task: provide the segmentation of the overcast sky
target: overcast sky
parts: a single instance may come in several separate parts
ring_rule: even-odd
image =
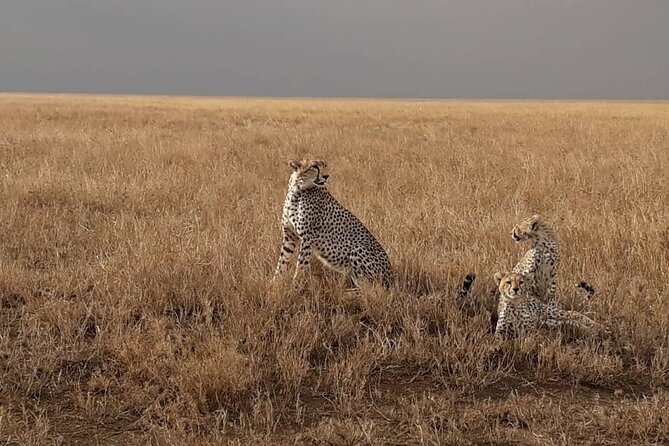
[[[669,0],[0,0],[0,91],[26,91],[279,96],[299,96],[479,98],[608,98],[669,99]]]

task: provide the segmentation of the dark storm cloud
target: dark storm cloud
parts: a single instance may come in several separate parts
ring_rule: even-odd
[[[669,1],[657,0],[265,0],[4,0],[0,1],[0,91],[29,91],[304,96],[531,98],[626,98],[669,99]]]

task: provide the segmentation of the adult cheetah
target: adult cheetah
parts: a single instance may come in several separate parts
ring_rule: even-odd
[[[496,324],[495,336],[516,335],[523,335],[542,327],[570,327],[585,331],[590,330],[600,325],[588,317],[576,311],[559,310],[553,303],[544,304],[533,292],[532,283],[534,279],[533,273],[520,274],[512,272],[504,274],[498,273],[494,275],[500,294],[498,313],[499,317]],[[590,295],[595,291],[591,287],[583,287]]]
[[[282,218],[283,240],[274,276],[275,278],[285,272],[299,245],[299,253],[294,278],[294,282],[309,265],[313,255],[329,268],[350,275],[354,288],[358,290],[361,279],[380,280],[386,289],[390,288],[393,280],[392,268],[387,254],[381,245],[356,216],[344,207],[331,195],[326,186],[329,176],[325,174],[326,162],[319,160],[295,160],[290,163],[293,172],[290,177],[287,195],[284,204]]]

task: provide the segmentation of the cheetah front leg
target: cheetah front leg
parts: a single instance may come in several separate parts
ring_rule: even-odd
[[[549,280],[546,291],[546,298],[545,302],[547,303],[551,303],[555,302],[555,298],[557,287],[557,279],[555,274],[552,274]]]
[[[498,319],[495,322],[494,332],[494,336],[498,338],[501,338],[506,336],[509,335],[509,330],[508,325],[503,317],[501,318],[500,319],[498,315]]]
[[[299,251],[295,273],[293,279],[293,283],[299,283],[307,270],[309,268],[313,252],[312,251],[312,241],[309,239],[303,239]]]
[[[299,237],[289,228],[283,227],[283,240],[273,278],[274,280],[285,272],[289,264],[296,253],[299,242]]]
[[[508,315],[502,314],[500,313],[498,320],[496,321],[495,330],[492,336],[497,339],[503,339],[513,337],[517,335],[523,331],[521,324],[515,323],[511,319]]]

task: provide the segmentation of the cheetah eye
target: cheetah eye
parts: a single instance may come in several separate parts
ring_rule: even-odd
[[[505,283],[508,285],[512,284],[511,283],[511,280],[507,280]]]
[[[524,281],[522,280],[520,281],[519,282],[520,285],[524,284]]]

